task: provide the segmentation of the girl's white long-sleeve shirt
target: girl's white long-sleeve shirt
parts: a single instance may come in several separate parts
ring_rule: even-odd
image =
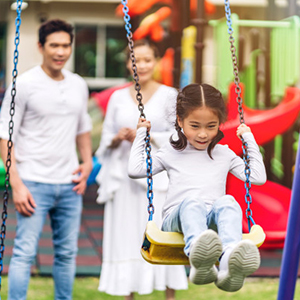
[[[214,202],[221,197],[226,194],[226,183],[228,172],[232,173],[236,177],[244,181],[246,179],[245,170],[245,165],[242,158],[238,156],[226,145],[217,144],[212,152],[213,159],[210,158],[206,150],[198,150],[188,143],[187,147],[181,151],[174,149],[170,143],[167,143],[152,156],[152,171],[154,175],[166,169],[169,179],[169,185],[167,194],[162,213],[164,218],[178,205],[187,197],[192,197],[204,201],[209,211]],[[147,172],[145,146],[146,127],[138,128],[136,137],[131,149],[128,168],[128,173],[131,178],[140,178],[147,177]],[[244,139],[248,145],[248,152],[250,159],[250,180],[252,184],[261,185],[266,182],[266,172],[261,153],[252,133],[248,132],[243,134]],[[155,194],[155,176],[153,182],[154,196]]]

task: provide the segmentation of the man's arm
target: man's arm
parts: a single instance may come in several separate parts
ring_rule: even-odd
[[[11,153],[11,165],[9,170],[10,174],[10,184],[12,189],[13,195],[13,201],[15,205],[16,210],[21,214],[27,216],[31,216],[35,210],[36,204],[31,194],[20,178],[17,170],[14,152],[14,148],[12,146]],[[0,139],[1,156],[3,161],[6,169],[6,163],[8,150],[7,143],[8,141],[4,139]]]
[[[77,183],[77,185],[72,189],[78,193],[76,194],[83,194],[85,191],[87,185],[87,181],[88,177],[92,170],[92,148],[90,132],[86,132],[77,136],[76,141],[79,152],[82,162],[79,166],[73,173],[74,174],[78,174],[77,178],[73,179],[73,182]]]

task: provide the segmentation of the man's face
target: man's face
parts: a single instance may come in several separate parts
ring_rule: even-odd
[[[67,32],[61,31],[55,32],[47,36],[43,47],[39,42],[39,50],[43,57],[43,62],[42,67],[51,73],[59,73],[69,58],[72,52],[71,41],[70,35]]]

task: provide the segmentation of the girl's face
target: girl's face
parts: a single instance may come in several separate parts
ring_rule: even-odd
[[[149,82],[153,77],[154,71],[157,61],[154,55],[154,51],[150,47],[146,45],[142,45],[135,48],[134,50],[136,61],[137,68],[139,79],[139,81],[141,84]],[[131,74],[132,74],[132,72],[131,61],[129,60],[127,64],[127,67]]]
[[[217,115],[214,111],[204,106],[191,111],[187,117],[182,120],[178,118],[178,122],[179,126],[183,129],[184,134],[191,145],[198,150],[203,150],[207,149],[212,140],[216,137],[220,124],[219,119]]]

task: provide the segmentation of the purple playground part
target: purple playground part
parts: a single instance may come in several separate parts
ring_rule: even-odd
[[[299,263],[300,249],[300,182],[300,138],[299,141],[294,175],[292,191],[290,208],[289,213],[287,229],[287,233],[284,246],[282,263],[280,277],[278,296],[277,300],[290,300],[294,299],[294,295]]]

